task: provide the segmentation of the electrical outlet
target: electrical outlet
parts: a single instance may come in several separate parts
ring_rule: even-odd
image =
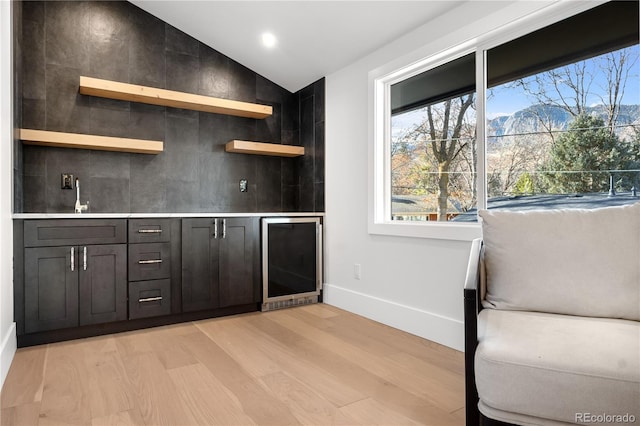
[[[362,279],[361,278],[361,264],[354,264],[354,278],[358,280]]]
[[[61,189],[73,189],[74,186],[73,181],[74,183],[74,178],[73,174],[70,174],[65,173],[61,174]]]

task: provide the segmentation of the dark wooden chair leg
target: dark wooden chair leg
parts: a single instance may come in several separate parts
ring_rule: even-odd
[[[480,426],[516,426],[516,425],[509,423],[507,423],[492,419],[485,416],[481,413],[479,413],[480,422]]]
[[[464,296],[465,345],[465,406],[466,426],[478,426],[480,421],[478,407],[478,395],[475,380],[474,358],[477,345],[477,318],[478,302],[476,289],[464,289]]]

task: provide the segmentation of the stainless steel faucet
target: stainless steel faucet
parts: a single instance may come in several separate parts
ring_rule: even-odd
[[[75,182],[76,186],[76,196],[75,209],[75,213],[82,213],[82,211],[86,211],[88,209],[89,201],[86,202],[86,204],[81,204],[80,201],[80,187],[79,178],[76,178]]]

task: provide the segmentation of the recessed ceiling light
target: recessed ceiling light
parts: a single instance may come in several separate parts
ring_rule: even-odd
[[[277,44],[277,40],[275,36],[271,33],[267,32],[263,33],[261,37],[263,45],[268,48],[273,48]]]

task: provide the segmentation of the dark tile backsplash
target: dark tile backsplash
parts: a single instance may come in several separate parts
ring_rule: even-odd
[[[22,93],[24,89],[24,78],[22,74],[23,67],[23,48],[24,44],[22,35],[23,27],[23,2],[14,2],[12,9],[12,17],[14,32],[12,41],[13,47],[13,73],[14,91],[13,95],[14,127],[18,129],[23,121],[22,106]],[[13,211],[22,211],[24,203],[23,197],[25,192],[25,186],[27,183],[24,178],[24,153],[22,144],[18,138],[14,135],[13,146],[13,184],[14,188],[13,207]],[[38,57],[37,52],[33,56]],[[33,30],[31,27],[26,30]]]
[[[72,173],[81,180],[81,202],[89,201],[89,212],[267,212],[324,210],[324,78],[295,93],[291,93],[233,60],[125,1],[30,1],[16,3],[15,11],[16,127],[164,141],[164,152],[157,155],[37,147],[18,143],[14,163],[16,212],[73,212],[76,191],[60,189],[60,173]],[[147,105],[80,95],[77,88],[80,74],[89,76],[273,106],[273,116],[260,120]],[[305,146],[306,155],[298,158],[282,158],[225,153],[224,146],[231,139],[251,140]],[[240,179],[248,179],[249,192],[239,192]]]
[[[299,119],[300,127],[299,132],[301,145],[305,147],[305,155],[296,159],[297,174],[299,179],[298,184],[300,189],[298,203],[301,211],[324,211],[324,131],[324,78],[298,92],[300,110]]]

